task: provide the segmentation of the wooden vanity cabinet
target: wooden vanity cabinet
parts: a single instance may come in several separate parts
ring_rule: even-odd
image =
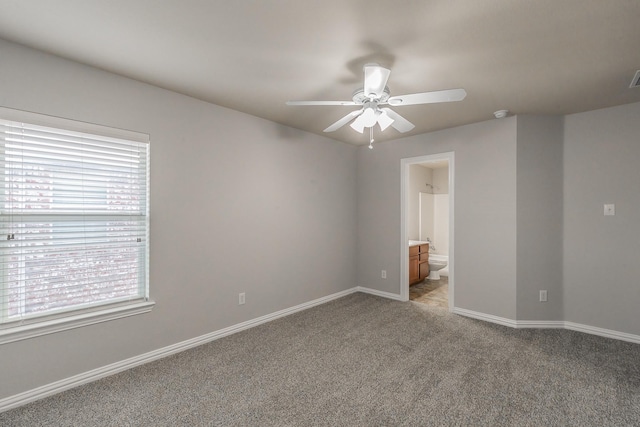
[[[409,284],[412,285],[420,282],[426,278],[429,274],[429,265],[428,263],[429,247],[428,244],[409,246]]]
[[[419,246],[410,246],[409,249],[409,283],[412,284],[416,283],[420,281],[419,276]]]

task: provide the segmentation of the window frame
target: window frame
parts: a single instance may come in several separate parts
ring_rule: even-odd
[[[150,139],[148,134],[136,132],[84,122],[12,109],[0,106],[0,118],[7,120],[60,129],[73,132],[80,132],[98,136],[122,139],[140,143],[147,144],[146,157],[146,209],[144,222],[145,230],[144,263],[144,285],[143,296],[124,301],[117,301],[101,303],[94,306],[73,308],[36,316],[27,316],[19,320],[13,321],[9,320],[0,324],[0,345],[25,339],[71,329],[131,316],[150,312],[156,303],[150,299],[149,274],[150,192]],[[0,301],[0,310],[5,302]]]

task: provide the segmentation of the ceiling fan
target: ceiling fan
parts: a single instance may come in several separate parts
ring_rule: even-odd
[[[412,130],[415,126],[390,108],[380,106],[388,105],[394,107],[410,105],[459,101],[466,97],[466,91],[462,89],[454,89],[394,96],[390,96],[390,91],[386,85],[391,71],[377,64],[367,64],[363,67],[364,75],[364,87],[355,91],[352,97],[352,101],[288,101],[286,105],[301,106],[315,105],[330,106],[353,106],[358,105],[363,107],[351,112],[325,129],[324,132],[333,132],[350,122],[353,129],[363,134],[365,127],[370,129],[370,144],[368,148],[372,148],[373,138],[373,128],[377,123],[382,131],[391,126],[402,133]]]

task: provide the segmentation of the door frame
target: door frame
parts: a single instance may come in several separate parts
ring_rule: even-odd
[[[403,301],[409,301],[409,268],[408,261],[409,257],[408,240],[408,204],[409,166],[411,165],[442,160],[447,160],[449,164],[449,172],[448,176],[449,190],[449,264],[449,288],[448,295],[449,311],[453,311],[455,306],[454,301],[454,267],[455,241],[454,237],[455,223],[454,207],[455,207],[455,152],[446,152],[441,153],[401,159],[401,224],[400,291],[400,299]]]

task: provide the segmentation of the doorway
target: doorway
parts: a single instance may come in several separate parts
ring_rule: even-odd
[[[455,175],[454,152],[444,153],[401,159],[401,283],[400,296],[403,301],[409,301],[409,240],[426,241],[427,236],[431,242],[430,257],[432,251],[439,256],[448,256],[447,265],[447,281],[448,289],[446,293],[449,311],[453,311],[454,305],[454,231],[455,225],[454,220],[455,190],[454,181]],[[423,197],[416,193],[415,177],[410,181],[410,170],[412,166],[422,165],[431,169],[437,169],[448,165],[448,176],[444,177],[439,186],[432,181],[421,184],[421,190],[416,191],[437,195],[441,202],[446,204],[439,213],[435,213],[436,217],[440,216],[440,223],[446,223],[449,229],[445,231],[437,226],[431,237],[425,232],[430,226],[415,221],[420,215],[421,204],[420,200],[430,198],[427,196]],[[442,249],[438,251],[434,241],[437,235]],[[426,221],[434,216],[425,215]],[[443,211],[446,218],[442,219]],[[446,191],[441,190],[446,187]]]

